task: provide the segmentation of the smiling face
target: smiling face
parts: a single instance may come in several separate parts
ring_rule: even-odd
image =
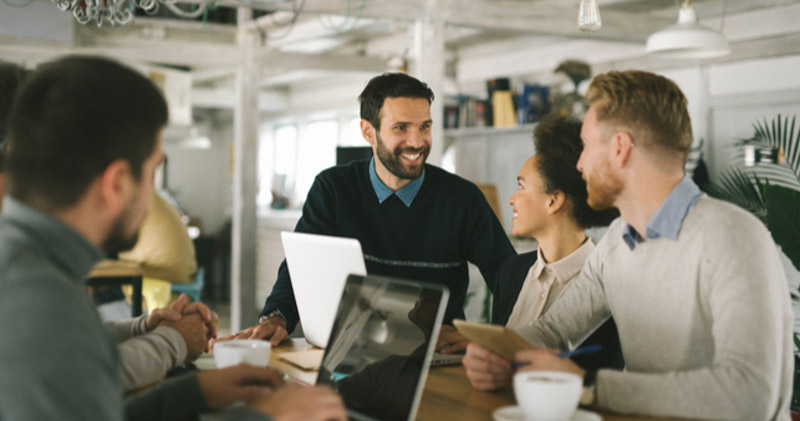
[[[577,167],[582,173],[587,185],[588,197],[587,202],[592,209],[600,210],[612,208],[623,187],[619,176],[612,171],[609,159],[610,147],[609,131],[597,120],[597,105],[592,105],[586,115],[581,130],[581,136],[584,146]]]
[[[430,106],[426,98],[392,98],[385,98],[380,114],[380,130],[375,132],[370,123],[362,120],[362,126],[366,124],[373,131],[374,135],[365,132],[365,138],[372,144],[374,154],[376,158],[376,171],[383,182],[391,188],[398,189],[421,175],[432,144]]]
[[[537,165],[537,158],[535,154],[523,165],[517,178],[518,184],[517,190],[510,196],[509,203],[513,208],[512,229],[512,234],[520,236],[536,237],[547,224],[548,209],[547,204],[551,196],[545,192],[544,181],[539,173]]]

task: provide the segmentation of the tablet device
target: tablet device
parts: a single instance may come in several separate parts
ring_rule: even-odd
[[[503,326],[470,322],[463,320],[455,319],[453,322],[455,328],[464,336],[471,341],[513,362],[517,351],[530,349],[534,348],[528,342],[511,329]]]

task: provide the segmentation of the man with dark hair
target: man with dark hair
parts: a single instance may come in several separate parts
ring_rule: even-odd
[[[627,370],[585,371],[547,349],[518,352],[515,359],[526,364],[523,370],[552,370],[572,372],[584,377],[587,387],[581,402],[618,413],[700,419],[753,420],[789,420],[793,373],[792,315],[787,284],[776,247],[764,225],[749,213],[733,205],[704,196],[683,170],[692,137],[686,99],[675,83],[661,76],[636,70],[597,75],[586,93],[590,105],[580,133],[584,146],[578,165],[587,182],[588,202],[595,209],[617,207],[621,213],[587,261],[580,275],[548,313],[521,333],[534,344],[562,350],[577,342],[611,314],[617,325]],[[509,362],[487,351],[470,349],[465,358],[473,360],[471,379],[485,390],[508,384],[512,372]]]
[[[119,347],[121,380],[125,390],[130,390],[153,384],[163,379],[168,371],[183,363],[193,361],[205,350],[207,333],[212,337],[216,336],[216,315],[201,303],[186,304],[187,297],[183,296],[167,308],[151,309],[148,315],[128,320],[104,322],[106,326],[111,330],[120,342]],[[8,116],[19,85],[29,72],[14,64],[0,62],[0,133],[0,174],[0,211],[5,193],[4,162],[6,147],[5,136]],[[201,319],[188,318],[180,321],[182,314],[199,314]],[[163,320],[171,320],[177,322],[169,327],[160,325]]]
[[[5,156],[7,153],[7,143],[6,139],[7,127],[7,119],[10,112],[17,89],[28,72],[26,69],[11,63],[0,62],[0,210],[2,210],[2,204],[6,189],[5,184]]]
[[[468,282],[468,262],[476,263],[490,289],[495,290],[497,269],[504,260],[515,253],[502,227],[480,190],[472,183],[426,163],[432,141],[430,107],[434,94],[425,83],[403,73],[387,73],[372,78],[359,97],[361,108],[361,134],[373,148],[373,159],[328,169],[319,174],[311,188],[295,231],[355,238],[361,242],[368,272],[447,285],[451,294],[445,315],[445,323],[464,317],[463,308]],[[298,314],[285,260],[280,267],[277,281],[261,313],[259,324],[243,331],[233,337],[270,338],[275,346],[297,326]],[[448,352],[464,349],[466,341],[449,325],[443,325],[436,349]]]
[[[252,401],[246,415],[270,414],[273,419],[345,419],[341,400],[331,391],[319,388],[276,387],[282,384],[282,377],[275,371],[245,365],[181,376],[123,404],[117,345],[104,327],[82,286],[90,268],[104,255],[133,245],[152,194],[154,171],[163,158],[160,133],[167,121],[167,105],[152,83],[135,72],[107,59],[71,57],[43,65],[20,90],[9,120],[10,153],[7,160],[9,193],[0,221],[0,317],[5,321],[0,327],[0,419],[116,420],[121,419],[183,419],[206,408],[221,408],[237,401]],[[194,327],[205,328],[198,314],[185,315],[178,321],[162,320],[160,325],[181,331],[178,323],[195,320]]]

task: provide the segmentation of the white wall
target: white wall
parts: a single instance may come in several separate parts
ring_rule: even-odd
[[[727,166],[731,145],[737,140],[751,137],[753,133],[753,126],[754,121],[770,120],[779,114],[800,116],[800,55],[790,56],[711,66],[708,71],[709,85],[709,154],[709,166],[712,174],[718,173]]]
[[[201,218],[204,234],[214,235],[231,216],[231,197],[230,147],[233,137],[231,124],[213,126],[209,134],[212,144],[211,149],[185,149],[172,142],[165,142],[164,149],[168,159],[168,179],[169,187],[188,214]]]

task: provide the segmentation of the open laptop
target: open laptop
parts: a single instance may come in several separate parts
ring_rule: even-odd
[[[353,274],[366,275],[366,269],[360,243],[356,239],[294,232],[281,232],[284,251],[300,319],[306,341],[323,349],[327,344],[341,295],[348,275]]]
[[[449,295],[447,287],[384,277],[351,275],[347,279],[327,346],[320,367],[317,383],[331,386],[342,396],[351,419],[366,420],[414,420],[417,411]]]

